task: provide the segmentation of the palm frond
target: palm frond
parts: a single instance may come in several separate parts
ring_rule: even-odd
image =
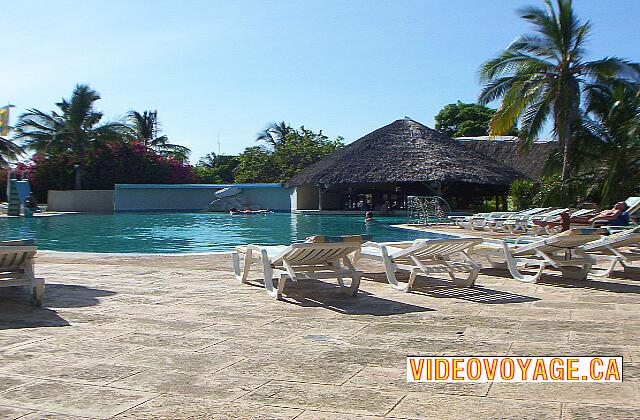
[[[24,155],[24,150],[19,146],[9,139],[4,137],[0,137],[0,167],[6,167],[9,163],[17,160],[19,156]]]
[[[519,129],[519,136],[523,141],[524,146],[529,147],[538,137],[544,127],[544,123],[549,117],[551,109],[551,104],[553,98],[547,86],[540,86],[541,91],[536,93],[535,99],[530,102],[522,114]]]
[[[594,80],[601,81],[612,78],[624,79],[630,81],[640,81],[640,66],[625,59],[613,56],[614,57],[606,57],[602,59],[583,63],[576,67],[576,71],[582,75]]]

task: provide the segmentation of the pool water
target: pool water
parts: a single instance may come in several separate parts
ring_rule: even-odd
[[[411,240],[421,237],[433,238],[441,235],[395,228],[389,225],[407,222],[404,218],[381,217],[372,223],[365,224],[362,216],[328,215],[315,215],[280,213],[261,215],[231,215],[219,213],[117,213],[113,214],[90,214],[26,218],[0,218],[0,240],[19,239],[35,239],[42,250],[113,253],[172,253],[228,251],[237,245],[252,243],[265,245],[286,244],[302,241],[309,235],[323,235],[368,234],[376,241],[392,241]]]

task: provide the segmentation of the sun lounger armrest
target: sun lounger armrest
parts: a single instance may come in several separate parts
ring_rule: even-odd
[[[366,245],[380,250],[380,255],[381,255],[383,259],[385,259],[389,258],[389,252],[386,244],[374,242],[368,242]]]
[[[515,240],[514,244],[519,244],[523,241],[536,241],[542,239],[539,237],[530,236],[522,235],[524,236],[520,236]]]
[[[384,249],[388,251],[388,247],[393,247],[391,248],[395,250],[407,248],[411,246],[416,244],[416,240],[412,241],[404,241],[392,242],[382,243],[374,242],[370,241],[362,245],[365,246],[372,247],[380,249]]]
[[[252,244],[248,244],[248,245],[237,246],[236,249],[238,251],[244,252],[245,251],[249,251],[261,252],[263,249],[263,247],[259,245]]]

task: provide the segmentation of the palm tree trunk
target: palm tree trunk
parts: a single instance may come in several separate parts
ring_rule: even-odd
[[[570,171],[571,155],[570,157],[571,152],[570,141],[571,136],[567,136],[564,140],[563,161],[562,171],[561,175],[561,179],[564,184],[569,177]]]
[[[559,122],[560,130],[558,130],[558,135],[560,143],[563,147],[563,163],[561,177],[562,184],[564,186],[570,175],[572,160],[573,136],[573,131],[575,128],[575,124],[578,119],[577,107],[579,106],[579,91],[573,82],[572,87],[560,100],[562,105],[556,108],[556,113],[555,117],[557,122]]]

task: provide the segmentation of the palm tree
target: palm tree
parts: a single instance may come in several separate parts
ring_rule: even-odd
[[[10,139],[0,136],[0,168],[4,168],[8,166],[11,161],[15,161],[23,152],[22,148],[21,148],[10,140]]]
[[[618,80],[609,80],[602,83],[588,86],[585,90],[586,95],[586,112],[583,116],[583,126],[590,141],[585,142],[584,153],[592,163],[591,172],[586,174],[591,181],[592,188],[596,188],[602,205],[610,204],[621,197],[636,193],[638,188],[637,181],[640,177],[640,84]]]
[[[86,157],[89,151],[94,149],[98,146],[113,141],[120,141],[124,138],[127,127],[120,123],[112,122],[100,124],[103,114],[95,110],[94,105],[100,98],[99,94],[87,85],[76,85],[70,100],[64,99],[55,104],[60,110],[48,113],[35,109],[30,109],[20,116],[15,128],[14,138],[24,140],[27,147],[43,155],[70,154],[76,161],[76,190],[81,188],[82,171],[81,163]]]
[[[182,162],[187,161],[191,151],[187,147],[169,143],[168,137],[164,135],[160,135],[160,124],[158,118],[157,111],[143,111],[142,114],[132,109],[128,114],[128,119],[134,138],[139,141],[147,147],[152,149],[164,156],[171,157]]]
[[[288,124],[283,121],[279,123],[274,122],[269,124],[265,129],[258,133],[256,137],[256,141],[261,141],[266,143],[270,146],[274,148],[284,141],[287,135],[294,131],[289,124]]]
[[[537,33],[521,36],[496,57],[486,62],[480,70],[481,81],[485,83],[478,100],[484,105],[500,98],[502,103],[490,123],[491,134],[498,135],[510,130],[516,122],[520,122],[519,137],[529,146],[539,135],[548,119],[552,120],[553,131],[558,140],[559,149],[563,159],[561,178],[563,182],[568,178],[572,162],[571,152],[579,122],[582,90],[586,84],[609,77],[622,76],[625,72],[637,78],[637,66],[617,57],[609,57],[594,61],[586,61],[586,42],[591,26],[589,22],[582,23],[573,12],[571,0],[556,0],[555,8],[550,0],[545,0],[545,8],[530,7],[520,10],[520,16],[533,25]]]

